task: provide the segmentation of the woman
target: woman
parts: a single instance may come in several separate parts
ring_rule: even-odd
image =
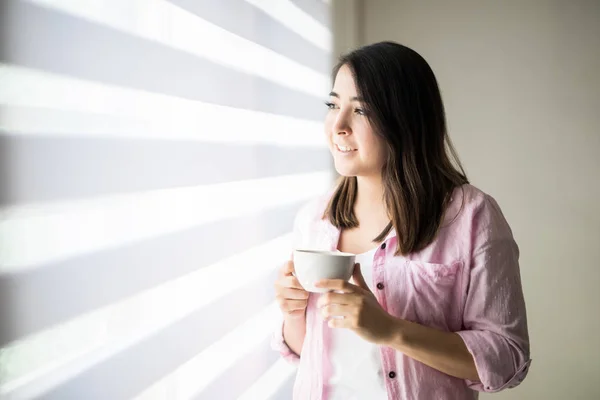
[[[443,105],[434,74],[424,59],[413,50],[389,41],[364,47],[343,56],[334,70],[334,85],[327,104],[326,135],[340,180],[333,192],[301,209],[294,222],[295,247],[343,251],[358,254],[352,281],[324,280],[319,285],[332,291],[323,295],[307,294],[293,275],[293,260],[285,264],[275,285],[277,299],[284,316],[283,327],[275,335],[273,345],[287,359],[298,364],[294,393],[294,399],[424,399],[475,399],[478,391],[493,392],[518,385],[525,377],[530,362],[527,324],[518,263],[518,249],[509,227],[494,199],[469,184],[448,138]]]

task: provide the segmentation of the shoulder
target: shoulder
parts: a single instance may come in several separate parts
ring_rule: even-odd
[[[487,198],[489,195],[480,189],[473,185],[469,184],[465,184],[455,188],[452,197],[452,201],[453,205],[460,203],[465,207],[469,209],[474,209],[479,207],[485,203]]]
[[[295,225],[300,226],[306,226],[311,225],[323,219],[323,215],[330,201],[333,192],[331,190],[323,194],[308,201],[301,206],[296,215],[295,221]]]
[[[293,231],[293,243],[295,247],[302,246],[308,248],[329,249],[329,239],[333,236],[334,228],[323,216],[333,192],[329,192],[312,199],[301,206],[295,217]]]
[[[463,227],[469,227],[473,234],[480,237],[484,237],[489,240],[508,238],[512,238],[512,231],[498,203],[493,196],[470,184],[466,184],[456,188],[452,197],[452,201],[448,211],[449,216],[456,218]]]

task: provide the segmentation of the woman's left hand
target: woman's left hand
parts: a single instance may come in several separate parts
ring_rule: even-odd
[[[384,345],[391,340],[395,332],[398,319],[386,312],[381,306],[375,296],[368,287],[362,275],[359,264],[355,264],[353,275],[355,285],[340,279],[328,279],[319,281],[315,286],[333,290],[320,296],[317,305],[323,317],[328,320],[329,327],[336,328],[349,328],[355,332],[364,339],[375,344]]]

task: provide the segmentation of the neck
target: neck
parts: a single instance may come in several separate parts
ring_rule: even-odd
[[[363,216],[372,219],[388,219],[383,195],[384,191],[383,183],[381,177],[357,177],[357,196],[355,204],[355,211],[360,221]]]

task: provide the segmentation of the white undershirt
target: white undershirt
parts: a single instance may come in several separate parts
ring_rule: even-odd
[[[351,330],[343,328],[333,328],[332,333],[332,343],[330,355],[332,366],[332,376],[329,382],[329,400],[361,400],[365,399],[372,400],[387,400],[387,393],[384,382],[382,364],[378,346],[363,339]],[[370,251],[356,256],[356,262],[360,264],[362,274],[369,288],[373,291],[372,265],[376,248]]]

